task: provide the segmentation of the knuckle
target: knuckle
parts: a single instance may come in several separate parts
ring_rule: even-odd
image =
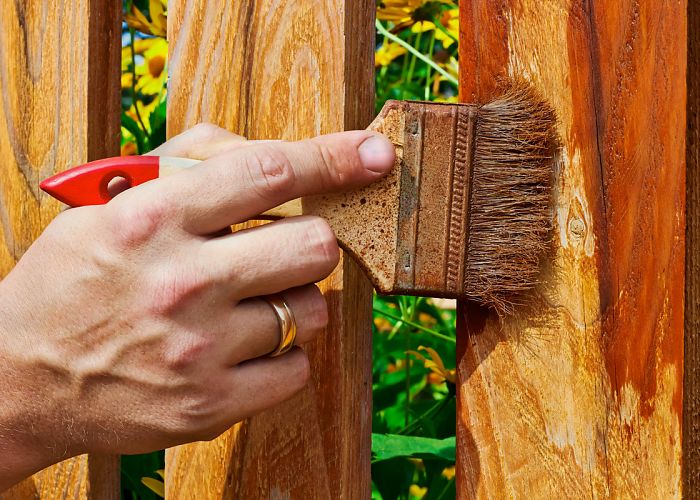
[[[245,164],[252,188],[255,189],[256,193],[265,199],[276,201],[288,194],[290,190],[294,185],[297,178],[289,157],[283,151],[273,147],[252,149],[245,157]]]
[[[164,365],[172,371],[178,373],[186,371],[191,367],[199,364],[213,348],[214,340],[208,336],[198,335],[181,338],[164,353],[163,358]]]
[[[314,259],[325,265],[331,266],[335,266],[339,259],[339,249],[336,237],[330,226],[324,219],[317,217],[313,217],[308,220],[307,226],[303,234],[304,244],[306,248],[306,252]]]
[[[194,140],[205,142],[209,141],[213,141],[223,135],[228,135],[228,132],[224,129],[218,126],[208,122],[203,122],[197,124],[191,128],[189,132]]]
[[[312,286],[307,300],[309,301],[309,308],[311,316],[309,320],[312,328],[317,329],[321,329],[326,327],[328,323],[328,307],[325,298],[317,286]]]
[[[181,262],[179,267],[166,266],[162,269],[155,269],[145,280],[148,293],[149,311],[156,316],[168,316],[203,294],[209,288],[209,283],[197,273],[191,272]]]
[[[354,168],[353,160],[353,155],[340,153],[337,149],[325,143],[314,139],[309,140],[316,154],[318,167],[321,171],[323,181],[326,188],[335,189],[344,186],[351,179]]]
[[[293,361],[291,365],[290,379],[290,387],[293,391],[295,393],[304,388],[308,382],[311,376],[311,370],[309,358],[302,349],[297,348],[292,352],[287,355],[293,356]]]
[[[120,249],[130,249],[138,247],[150,240],[167,222],[170,210],[165,200],[151,200],[147,203],[140,203],[130,199],[123,203],[116,203],[112,206],[111,231],[116,243]]]

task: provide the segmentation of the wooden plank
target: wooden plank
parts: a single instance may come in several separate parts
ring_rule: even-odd
[[[119,154],[120,78],[120,33],[121,3],[107,0],[52,1],[32,0],[23,1],[1,0],[0,10],[0,156],[3,160],[0,169],[0,276],[6,275],[59,210],[59,204],[39,190],[39,180],[73,165],[101,157]],[[119,458],[115,456],[81,456],[46,469],[0,496],[4,498],[119,498]]]
[[[295,139],[351,128],[365,128],[373,116],[373,1],[336,0],[245,0],[234,2],[222,0],[175,0],[169,4],[170,74],[168,124],[170,136],[200,121],[209,121],[251,138],[276,138]],[[370,497],[371,370],[371,287],[352,261],[344,257],[335,273],[321,284],[329,304],[331,320],[326,332],[306,349],[311,361],[313,381],[297,398],[237,426],[212,443],[197,443],[168,450],[166,457],[166,491],[168,498],[347,498]]]
[[[700,3],[690,1],[688,5],[688,58],[687,79],[688,91],[687,100],[686,199],[686,262],[684,363],[683,451],[684,499],[700,500],[700,82],[697,77],[700,71]]]
[[[587,497],[678,498],[681,493],[685,218],[686,2],[659,3],[652,0],[621,0],[613,8],[602,0],[509,0],[501,2],[461,1],[461,90],[464,100],[487,100],[498,76],[521,76],[533,82],[557,109],[564,146],[557,175],[554,211],[554,257],[543,264],[542,284],[514,316],[502,320],[461,303],[459,316],[458,409],[458,497],[582,498]]]

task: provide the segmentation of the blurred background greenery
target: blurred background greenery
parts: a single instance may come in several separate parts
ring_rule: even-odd
[[[455,314],[453,302],[435,299],[397,296],[383,297],[375,295],[373,329],[373,381],[372,494],[373,499],[455,499]],[[453,102],[457,100],[458,44],[458,5],[456,0],[377,0],[377,41],[375,53],[376,110],[388,99],[432,100]],[[122,37],[122,128],[121,149],[122,155],[143,154],[165,141],[168,56],[167,39],[167,0],[123,0],[124,18]],[[164,456],[162,452],[122,457],[122,498],[154,500],[164,495],[163,474]]]

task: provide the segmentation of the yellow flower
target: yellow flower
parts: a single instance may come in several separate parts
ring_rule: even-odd
[[[385,318],[380,316],[376,316],[373,321],[377,331],[382,332],[382,333],[392,331],[393,325],[389,320]]]
[[[428,487],[421,487],[415,484],[412,484],[409,488],[409,495],[412,497],[421,499],[426,495],[428,491]]]
[[[142,94],[153,95],[159,94],[165,86],[167,78],[167,73],[166,69],[168,53],[168,46],[166,40],[159,38],[151,38],[152,43],[149,48],[143,52],[144,63],[136,67],[137,80],[136,90]]]
[[[135,70],[137,78],[136,86],[138,91],[144,94],[155,95],[160,93],[164,86],[167,76],[166,68],[168,53],[168,45],[166,40],[159,38],[147,38],[145,39],[137,39],[134,43],[134,53],[143,57],[143,61],[137,64]],[[132,61],[131,47],[127,46],[122,49],[122,78],[121,80],[122,88],[130,88],[132,83],[133,76],[131,71]]]
[[[126,142],[121,146],[120,155],[123,156],[127,156],[134,155],[138,154],[138,151],[137,146],[135,142],[131,140],[130,140]]]
[[[455,470],[455,466],[451,466],[446,468],[442,471],[441,476],[447,479],[448,481],[453,479],[455,476],[456,471]]]
[[[453,384],[456,383],[456,369],[447,369],[438,353],[433,348],[421,346],[417,350],[427,352],[429,356],[428,358],[418,352],[410,350],[406,352],[411,354],[423,362],[424,366],[432,372],[440,377],[440,380],[445,380]]]
[[[428,0],[379,0],[377,7],[377,18],[384,21],[390,21],[396,24],[400,24],[412,21],[412,17],[416,10],[426,4]]]
[[[142,477],[141,481],[144,485],[155,493],[158,497],[164,498],[165,496],[164,482],[162,481],[164,478],[164,470],[160,469],[155,471],[156,474],[160,476],[162,480],[155,479],[150,477]]]
[[[131,11],[125,15],[125,20],[128,26],[144,33],[165,38],[167,35],[167,0],[149,0],[149,10],[150,20],[134,5],[132,5]]]
[[[166,40],[162,38],[147,38],[134,40],[134,54],[142,57],[140,61],[137,57],[135,71],[136,76],[135,89],[140,96],[152,96],[142,101],[138,98],[127,112],[134,120],[138,120],[134,106],[138,105],[138,110],[146,126],[151,127],[147,120],[151,113],[164,99],[166,92],[168,45]],[[127,46],[122,49],[122,70],[121,83],[122,89],[132,89],[133,76],[131,68],[133,63],[132,58],[131,47]]]
[[[411,26],[416,22],[429,20],[436,16],[440,15],[441,8],[440,4],[452,3],[452,0],[377,0],[377,18],[382,21],[389,21],[395,25],[392,31],[396,32]]]
[[[393,60],[407,52],[406,49],[397,43],[393,42],[386,43],[385,41],[375,52],[375,66],[388,66]]]
[[[435,38],[441,42],[444,48],[447,48],[455,42],[459,35],[459,9],[451,9],[443,12],[440,20],[440,24],[449,34],[446,33],[431,21],[419,21],[412,26],[412,31],[415,33],[431,31],[435,31]]]

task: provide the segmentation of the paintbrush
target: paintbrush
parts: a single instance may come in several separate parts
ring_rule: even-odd
[[[388,101],[369,128],[385,134],[396,147],[396,166],[385,179],[357,191],[298,199],[263,214],[262,219],[313,213],[328,220],[343,247],[360,264],[380,293],[470,299],[506,312],[517,296],[536,285],[541,255],[547,249],[552,217],[550,204],[555,153],[558,146],[555,111],[528,85],[514,84],[499,98],[484,105],[401,101]],[[198,162],[193,160],[150,156],[105,159],[79,166],[43,181],[42,189],[70,206],[105,203],[110,199],[108,184],[114,177],[123,177],[133,186],[180,170]]]

